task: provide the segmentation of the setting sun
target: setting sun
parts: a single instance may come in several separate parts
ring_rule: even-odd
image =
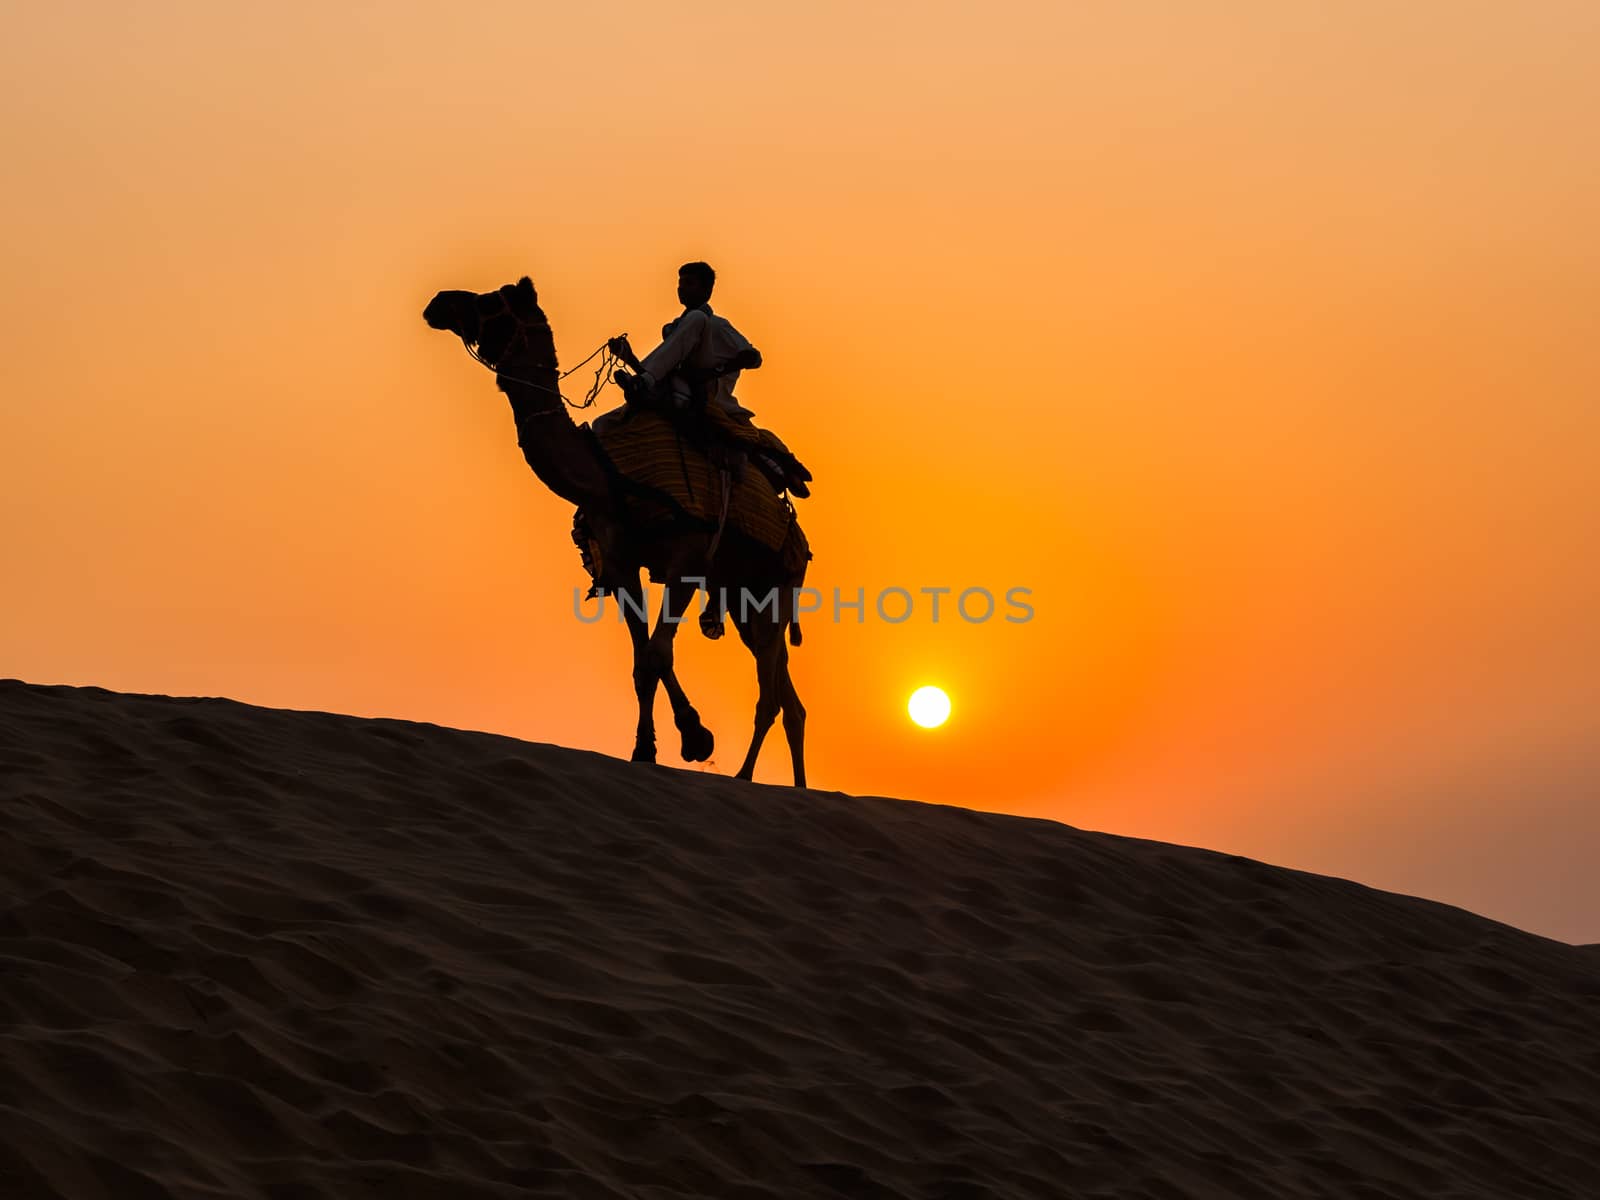
[[[908,711],[911,718],[916,724],[924,728],[935,728],[942,725],[949,717],[951,710],[951,703],[947,694],[940,688],[933,686],[924,686],[913,692],[908,703]]]

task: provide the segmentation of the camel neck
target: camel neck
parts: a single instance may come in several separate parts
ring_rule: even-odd
[[[554,367],[515,359],[505,362],[496,382],[511,403],[520,447],[529,466],[553,493],[585,509],[610,504],[610,483],[592,442],[572,420],[559,394],[559,375]]]

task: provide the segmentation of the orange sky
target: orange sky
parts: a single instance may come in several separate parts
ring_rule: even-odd
[[[1,52],[0,545],[0,675],[420,719],[625,754],[633,726],[626,637],[573,622],[569,511],[528,474],[493,381],[419,315],[433,291],[533,277],[568,364],[622,329],[642,348],[670,316],[676,264],[705,257],[720,270],[716,303],[766,354],[740,394],[816,471],[816,497],[803,505],[817,587],[1031,587],[1033,623],[808,624],[794,673],[810,711],[810,777],[818,786],[951,802],[1214,847],[1448,900],[1556,937],[1599,940],[1600,610],[1600,353],[1599,9],[1592,3],[1241,4],[1169,3],[858,5],[472,5],[68,5],[13,14]],[[756,689],[747,657],[687,632],[679,672],[719,740],[716,770],[738,767]],[[946,686],[957,713],[937,734],[909,725],[904,697],[923,681]],[[778,740],[760,777],[786,778]]]

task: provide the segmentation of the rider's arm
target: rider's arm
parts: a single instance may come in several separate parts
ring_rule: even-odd
[[[631,346],[626,335],[610,338],[607,344],[611,354],[628,366],[636,371],[640,369],[640,361]]]
[[[719,365],[725,370],[749,370],[759,368],[762,360],[760,353],[740,331],[724,318],[718,317],[712,320],[713,355]]]

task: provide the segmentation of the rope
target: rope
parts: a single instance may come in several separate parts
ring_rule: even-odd
[[[721,495],[720,512],[716,530],[708,549],[706,557],[708,561],[715,557],[727,523],[731,488],[731,471],[726,467],[721,467],[719,473],[719,488]]]
[[[582,402],[574,402],[563,394],[560,390],[534,381],[517,377],[503,371],[483,358],[472,345],[463,343],[470,357],[488,370],[494,371],[499,378],[559,397],[567,406],[576,410],[587,409],[595,404],[600,393],[610,380],[610,373],[619,359],[609,350],[609,341],[600,346],[586,358],[569,370],[558,375],[558,383],[586,365],[597,356],[601,356],[601,362],[595,373],[595,382],[588,390]],[[542,369],[555,370],[554,365],[540,364]]]
[[[682,431],[673,423],[674,434],[680,460],[680,465],[685,486],[689,498],[692,502],[695,498],[692,481],[687,470],[687,464]]]
[[[559,376],[563,380],[580,369],[604,351],[609,355],[609,340],[600,346],[585,359]]]

